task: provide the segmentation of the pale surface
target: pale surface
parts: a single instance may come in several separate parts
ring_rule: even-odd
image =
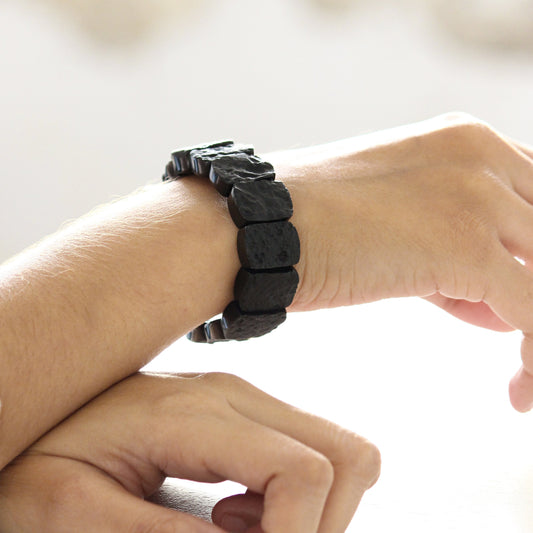
[[[402,10],[403,3],[370,2],[339,18],[314,11],[304,1],[272,0],[268,2],[232,1],[202,3],[209,7],[180,20],[169,20],[154,38],[137,47],[110,49],[90,43],[73,27],[33,2],[3,2],[0,7],[0,164],[2,192],[0,199],[0,261],[55,229],[65,220],[81,214],[100,203],[160,176],[169,151],[176,146],[226,137],[255,144],[259,152],[332,140],[417,120],[457,108],[479,116],[511,135],[533,144],[533,54],[507,54],[460,47],[414,7]],[[224,371],[238,374],[271,394],[355,430],[379,445],[383,456],[382,478],[364,499],[350,530],[368,533],[387,531],[517,533],[533,531],[533,416],[514,413],[507,401],[507,381],[519,366],[519,335],[491,333],[461,324],[423,301],[392,301],[350,309],[290,316],[287,324],[264,339],[231,345],[195,346],[180,340],[149,367],[167,371]],[[203,488],[200,499],[182,491],[175,502],[184,507],[198,505],[203,517],[216,499],[236,488],[223,485]],[[201,63],[224,45],[233,56],[237,68],[230,74],[223,62]],[[207,100],[213,102],[210,114],[197,113]]]

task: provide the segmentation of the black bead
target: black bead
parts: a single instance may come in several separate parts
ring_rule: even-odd
[[[206,177],[208,177],[210,172],[211,164],[213,160],[222,156],[239,153],[243,153],[249,155],[253,155],[255,149],[250,145],[224,145],[224,146],[204,148],[197,148],[190,151],[190,162],[192,170],[194,174]]]
[[[189,150],[185,149],[185,150],[176,151],[171,154],[172,161],[172,169],[170,175],[177,177],[188,175],[192,173],[189,154],[190,154]]]
[[[293,300],[298,284],[299,279],[298,274],[292,266],[287,269],[268,271],[251,271],[241,268],[235,281],[234,290],[235,301],[237,299],[240,309],[244,312],[262,312],[278,310],[289,306]]]
[[[205,335],[208,343],[212,343],[226,340],[222,327],[221,319],[218,319],[204,324]]]
[[[289,219],[293,213],[293,206],[289,192],[283,183],[274,181],[247,181],[240,183],[235,183],[228,199],[228,208],[231,216],[236,226],[240,228],[250,223],[279,221]]]
[[[188,333],[187,334],[187,339],[193,341],[193,342],[206,343],[207,341],[206,335],[205,332],[205,324],[201,324],[203,325],[197,327]]]
[[[173,179],[174,177],[173,173],[174,169],[172,161],[171,161],[166,165],[164,175],[163,173],[162,179],[163,181],[167,181]]]
[[[192,174],[192,169],[190,157],[191,151],[196,150],[215,149],[221,147],[228,147],[233,145],[233,140],[224,140],[211,143],[207,143],[193,147],[183,148],[175,151],[171,154],[172,160],[172,170],[169,175],[176,177]]]
[[[240,309],[238,304],[234,301],[229,304],[223,312],[222,321],[222,326],[225,338],[229,340],[245,340],[249,338],[261,336],[271,331],[286,320],[286,311],[283,309],[268,313],[249,314],[245,313]]]
[[[232,188],[235,183],[245,182],[255,180],[267,180],[271,181],[275,179],[275,173],[272,165],[255,156],[242,153],[238,153],[231,155],[216,158],[212,163],[209,175],[210,179],[219,193],[224,196],[229,196]]]
[[[241,228],[238,233],[237,246],[241,264],[244,268],[260,270],[279,268],[284,268],[298,263],[300,254],[300,244],[296,229],[289,221],[252,224]]]

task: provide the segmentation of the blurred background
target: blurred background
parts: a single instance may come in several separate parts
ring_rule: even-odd
[[[423,119],[451,110],[465,111],[484,119],[505,133],[533,145],[533,0],[268,0],[151,0],[0,0],[0,262],[96,205],[126,193],[149,181],[158,180],[172,148],[226,137],[255,144],[258,153],[334,140]],[[276,396],[347,426],[374,441],[383,452],[383,478],[366,497],[352,525],[353,531],[380,532],[392,528],[414,532],[489,531],[530,532],[533,528],[533,418],[512,412],[507,400],[507,381],[518,367],[520,335],[488,332],[462,324],[422,301],[400,299],[355,308],[292,315],[284,326],[265,338],[240,344],[217,346],[191,346],[181,339],[148,366],[154,370],[219,370],[236,373]],[[206,488],[199,509],[213,499],[236,488],[226,485]]]

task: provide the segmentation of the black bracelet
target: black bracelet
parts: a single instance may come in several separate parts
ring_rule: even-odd
[[[286,319],[286,309],[293,300],[299,281],[298,275],[293,266],[299,261],[300,245],[296,228],[287,220],[293,215],[293,206],[289,192],[283,183],[275,181],[274,166],[254,155],[254,147],[247,145],[235,145],[232,140],[220,142],[182,149],[173,152],[165,170],[163,181],[173,180],[188,175],[208,177],[219,193],[227,198],[229,212],[238,229],[237,245],[241,266],[234,285],[234,300],[225,309],[221,318],[206,323],[189,332],[187,336],[191,341],[209,343],[228,340],[242,340],[263,335],[273,330]]]

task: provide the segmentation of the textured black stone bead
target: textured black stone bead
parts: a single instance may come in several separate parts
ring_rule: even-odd
[[[298,274],[294,268],[290,267],[287,269],[268,271],[251,271],[241,268],[235,280],[234,291],[235,300],[237,300],[240,308],[243,312],[262,312],[279,310],[287,307],[292,303],[298,284],[299,278]]]
[[[252,314],[244,313],[239,307],[238,303],[234,301],[229,304],[224,311],[222,317],[222,326],[225,338],[229,340],[245,340],[249,338],[261,336],[271,331],[286,320],[286,313],[285,309],[279,310],[273,312]]]
[[[205,332],[205,324],[202,324],[194,329],[188,333],[187,334],[187,339],[188,339],[194,342],[205,343],[207,342],[207,340]]]
[[[228,208],[231,216],[236,226],[240,228],[251,223],[280,221],[289,219],[293,213],[293,206],[289,192],[283,183],[274,181],[247,181],[240,183],[235,183],[228,199]]]
[[[267,180],[271,181],[275,179],[275,173],[272,165],[255,156],[241,153],[219,157],[212,162],[209,177],[220,194],[228,197],[234,184],[237,183],[255,180]]]
[[[224,146],[195,149],[191,150],[190,155],[190,160],[192,171],[196,174],[201,176],[208,177],[209,175],[212,161],[217,158],[222,156],[234,154],[241,152],[248,155],[254,155],[254,148],[250,145],[230,145],[228,146]]]
[[[222,323],[220,319],[218,319],[204,324],[205,335],[206,337],[207,343],[212,343],[226,340],[222,327]]]
[[[260,270],[289,267],[299,262],[300,246],[298,235],[294,226],[288,221],[264,223],[252,224],[241,228],[238,233],[237,246],[241,264],[244,268]]]
[[[166,165],[164,175],[163,173],[162,179],[163,181],[167,181],[173,179],[174,177],[173,175],[174,169],[172,161],[171,161]]]
[[[192,170],[190,155],[191,151],[195,150],[216,149],[222,147],[228,147],[233,145],[233,140],[224,140],[211,143],[207,143],[193,147],[183,148],[175,151],[171,153],[172,163],[172,171],[167,175],[174,177],[179,177],[193,173]]]
[[[176,151],[171,154],[171,158],[172,167],[170,175],[174,177],[179,177],[191,174],[192,172],[189,155],[190,153],[190,149],[183,149],[185,150]]]

